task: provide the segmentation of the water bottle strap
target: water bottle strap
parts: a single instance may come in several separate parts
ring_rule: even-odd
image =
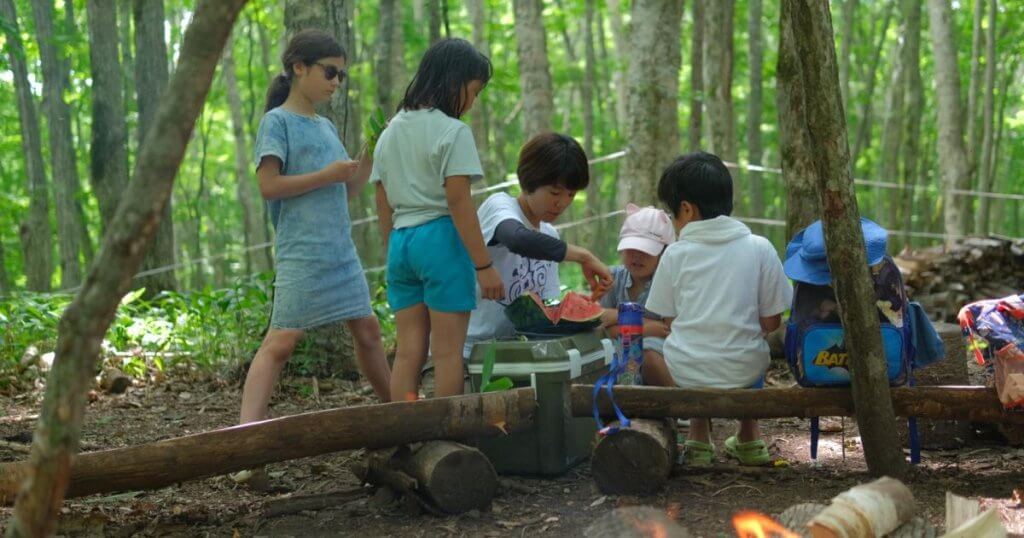
[[[614,398],[613,389],[616,378],[625,371],[625,363],[619,355],[615,354],[613,357],[611,366],[607,374],[600,377],[595,384],[592,397],[593,405],[593,413],[598,429],[600,435],[604,436],[615,432],[622,428],[626,428],[630,427],[630,422],[617,405]],[[607,394],[619,422],[619,427],[609,426],[605,426],[601,419],[598,404],[598,397],[602,387],[606,388]]]

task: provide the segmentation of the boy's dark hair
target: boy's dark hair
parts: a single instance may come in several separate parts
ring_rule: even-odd
[[[314,29],[307,29],[296,34],[289,42],[281,57],[284,71],[273,79],[267,93],[264,113],[283,104],[289,95],[292,78],[294,74],[293,68],[296,63],[302,63],[311,66],[322,58],[335,57],[341,57],[347,59],[347,54],[344,48],[328,33]]]
[[[571,191],[579,191],[585,189],[590,181],[587,157],[583,149],[575,139],[566,135],[555,133],[542,133],[531,138],[522,148],[518,160],[517,173],[520,186],[526,193],[531,193],[543,186],[554,185],[562,186]]]
[[[438,109],[451,117],[461,117],[461,100],[462,88],[471,81],[479,80],[485,87],[492,75],[492,65],[489,59],[477,50],[467,40],[456,38],[441,39],[428,49],[421,60],[418,70],[409,84],[397,110],[413,110],[426,107]]]
[[[686,201],[695,205],[700,213],[702,219],[710,219],[723,215],[729,216],[733,209],[733,182],[729,171],[718,156],[705,152],[698,151],[679,157],[664,170],[658,185],[658,197],[667,207],[672,215],[676,216],[682,202]]]

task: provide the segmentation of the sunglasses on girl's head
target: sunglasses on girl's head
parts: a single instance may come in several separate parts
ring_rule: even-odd
[[[347,71],[344,69],[340,69],[333,65],[316,62],[316,64],[322,68],[326,80],[331,80],[338,76],[339,82],[343,82],[347,76]]]

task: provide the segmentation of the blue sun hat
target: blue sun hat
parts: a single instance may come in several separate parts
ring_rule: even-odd
[[[832,280],[827,260],[822,222],[818,220],[796,234],[787,247],[784,265],[785,274],[791,279],[816,285],[830,285]],[[862,217],[860,221],[865,243],[868,265],[874,265],[882,261],[886,253],[888,232],[875,222]]]

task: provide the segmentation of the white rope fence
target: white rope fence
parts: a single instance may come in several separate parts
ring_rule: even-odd
[[[912,185],[858,178],[854,178],[855,185],[900,190],[912,189],[933,192],[945,191],[934,184],[920,185]],[[1024,195],[1018,194],[959,189],[950,189],[946,191],[957,196],[968,196],[994,199],[1024,201]],[[783,169],[751,164],[740,164],[729,162],[724,162],[728,168],[743,169],[750,171],[767,173],[775,175],[781,175]]]
[[[264,242],[242,248],[234,248],[224,253],[206,256],[142,271],[133,276],[133,279],[174,271],[199,264],[221,260],[249,252],[273,247],[274,242]],[[858,178],[854,178],[855,185],[900,190],[911,188],[932,192],[941,191],[936,185],[910,185]],[[1024,195],[960,189],[950,189],[950,193],[959,196],[969,196],[1003,200],[1024,201]],[[890,234],[911,237],[946,240],[966,237],[966,235],[902,230],[890,230]],[[612,218],[624,214],[624,210],[614,210],[606,213],[556,225],[556,229],[560,230],[572,228],[593,222]],[[724,162],[728,168],[764,173],[781,176],[783,169],[755,164]],[[502,190],[519,184],[516,174],[507,174],[506,180],[493,185],[473,190],[472,195],[476,196]],[[786,227],[786,222],[782,220],[753,217],[735,217],[742,222],[773,227]],[[626,156],[627,151],[622,150],[588,160],[588,165],[593,165],[618,160]],[[378,215],[370,215],[351,221],[352,228],[378,221]],[[365,270],[367,274],[383,272],[387,266],[376,266]],[[78,286],[58,293],[74,293],[81,287]]]

